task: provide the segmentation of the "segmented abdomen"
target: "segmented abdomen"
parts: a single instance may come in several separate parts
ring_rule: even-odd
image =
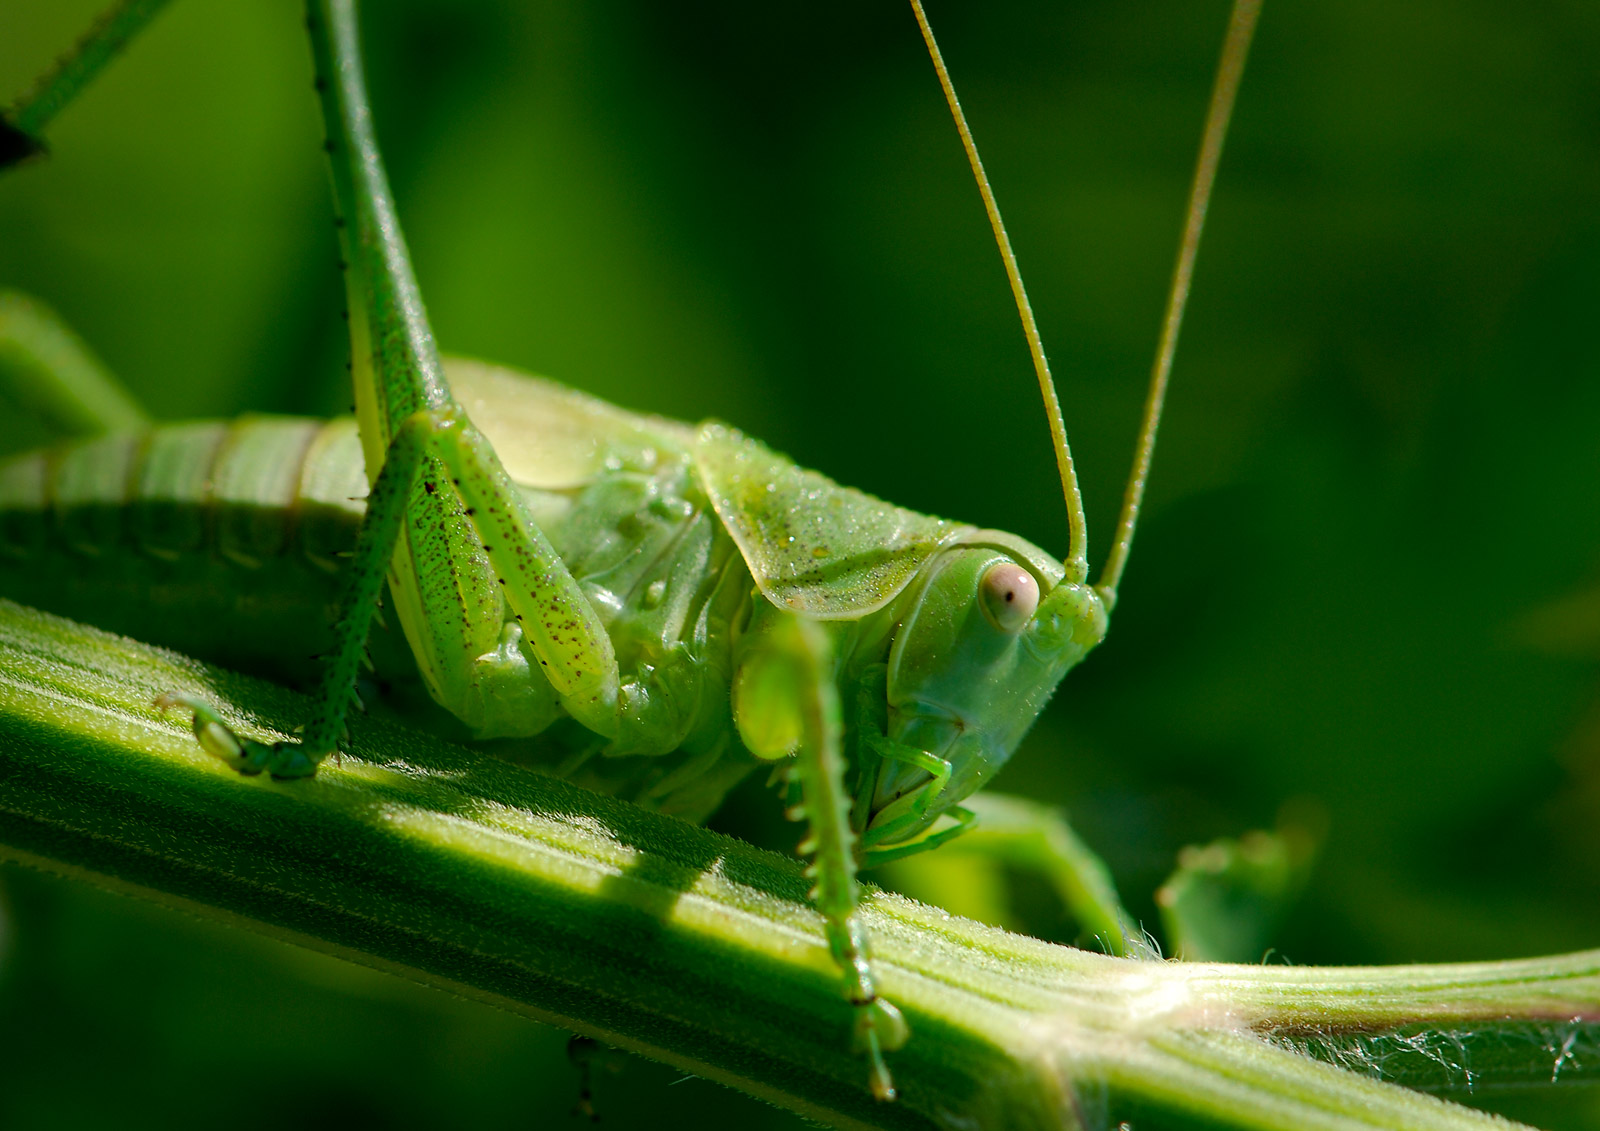
[[[353,545],[367,489],[354,421],[252,416],[229,422],[191,422],[76,442],[17,456],[0,465],[0,594],[148,641],[162,643],[228,666],[295,681],[311,672],[310,654],[321,649],[337,593],[339,556]]]

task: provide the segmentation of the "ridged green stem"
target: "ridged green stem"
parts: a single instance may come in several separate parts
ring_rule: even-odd
[[[0,843],[12,858],[184,907],[549,1021],[731,1085],[836,1126],[1033,1128],[1151,1119],[1166,1127],[1460,1129],[1506,1125],[1481,1114],[1312,1060],[1263,1035],[1277,1031],[1324,1037],[1425,1024],[1443,1040],[1542,1025],[1592,1041],[1600,1011],[1600,952],[1521,962],[1379,969],[1239,967],[1120,960],[1018,937],[870,890],[863,909],[884,991],[905,1009],[913,1038],[891,1061],[902,1099],[887,1105],[871,1100],[862,1062],[849,1051],[850,1018],[799,863],[377,720],[357,720],[351,755],[302,782],[241,777],[201,753],[180,718],[164,719],[150,704],[161,691],[206,697],[247,734],[280,735],[306,714],[306,701],[290,692],[0,601]],[[1552,1062],[1534,1056],[1520,1069],[1526,1082],[1549,1080]]]

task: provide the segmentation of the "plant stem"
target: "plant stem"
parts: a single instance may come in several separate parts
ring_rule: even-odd
[[[849,1015],[797,862],[376,719],[357,722],[350,755],[300,782],[240,777],[203,754],[178,718],[165,719],[149,704],[167,690],[208,698],[247,734],[282,736],[307,707],[294,693],[0,601],[0,843],[12,858],[213,916],[526,1014],[723,1082],[837,1127],[1096,1127],[1131,1117],[1173,1127],[1462,1129],[1505,1125],[1491,1117],[1313,1060],[1270,1038],[1273,1032],[1336,1034],[1425,1024],[1440,1032],[1559,1019],[1582,1026],[1600,1020],[1600,954],[1465,966],[1338,970],[1158,963],[1113,958],[1009,935],[888,894],[868,891],[864,909],[884,992],[905,1010],[914,1036],[891,1063],[903,1099],[890,1105],[871,1100],[863,1063],[849,1052]],[[1536,1062],[1525,1078],[1548,1080],[1550,1064]]]

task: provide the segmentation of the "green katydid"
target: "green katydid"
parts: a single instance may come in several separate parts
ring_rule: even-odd
[[[480,363],[442,364],[433,343],[370,127],[350,0],[320,0],[308,15],[346,265],[357,420],[328,423],[264,419],[129,432],[133,414],[69,336],[36,308],[15,299],[0,312],[13,360],[9,370],[60,416],[66,429],[107,434],[67,448],[22,457],[0,468],[0,541],[12,557],[5,593],[150,637],[162,630],[126,620],[140,592],[202,603],[229,562],[257,567],[253,584],[167,634],[168,641],[203,654],[292,673],[305,622],[285,624],[289,610],[321,609],[340,591],[315,714],[296,743],[266,744],[235,735],[208,703],[183,699],[204,748],[242,772],[305,778],[336,751],[383,586],[431,697],[480,739],[539,739],[566,776],[698,819],[756,766],[776,765],[807,835],[802,845],[876,1095],[894,1095],[884,1056],[907,1039],[898,1011],[878,995],[856,910],[856,870],[948,841],[974,820],[966,802],[1008,759],[1063,676],[1103,638],[1134,529],[1209,191],[1258,4],[1238,3],[1223,56],[1139,444],[1112,553],[1098,583],[1089,584],[1086,528],[1059,406],[995,201],[919,2],[912,3],[1000,245],[1037,369],[1069,512],[1070,544],[1064,562],[1016,536],[916,514],[835,484],[715,421],[696,427],[625,412],[553,384]],[[1095,896],[1113,949],[1129,945],[1114,897]]]

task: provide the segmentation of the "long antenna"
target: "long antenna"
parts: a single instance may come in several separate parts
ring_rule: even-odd
[[[1022,323],[1048,419],[1068,513],[1069,547],[1065,563],[1067,580],[1079,583],[1087,578],[1087,531],[1082,499],[1075,473],[1060,405],[1035,320],[1001,215],[962,109],[920,0],[910,1],[982,197]]]
[[[1235,0],[1214,86],[1188,204],[1186,223],[1173,276],[1142,420],[1133,468],[1126,486],[1113,547],[1096,587],[1109,610],[1115,606],[1118,588],[1126,564],[1150,468],[1182,319],[1191,286],[1194,266],[1224,141],[1261,5],[1261,0]]]

